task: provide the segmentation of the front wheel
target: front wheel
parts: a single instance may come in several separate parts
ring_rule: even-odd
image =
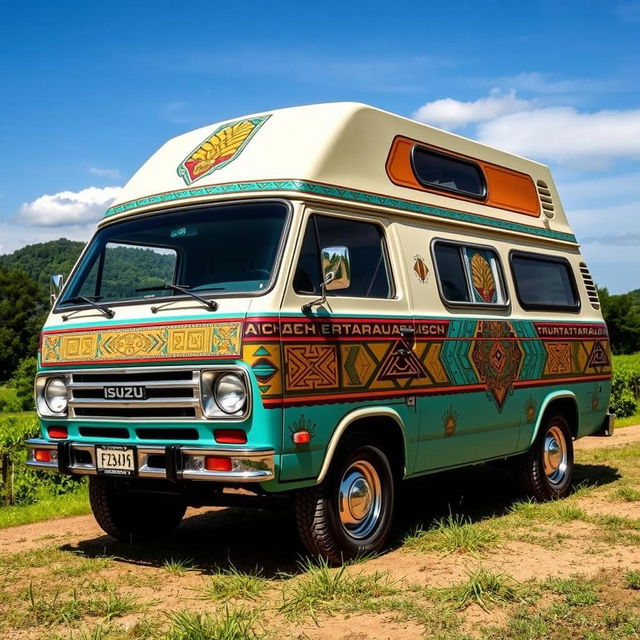
[[[161,539],[175,530],[181,521],[186,510],[186,504],[176,496],[147,493],[136,493],[131,491],[130,487],[121,480],[92,475],[89,479],[89,494],[92,511],[97,522],[106,533],[117,540],[124,542],[131,542]]]
[[[377,552],[383,548],[387,540],[392,522],[395,504],[395,489],[394,476],[386,454],[380,447],[351,440],[340,448],[325,481],[317,486],[299,490],[295,497],[296,522],[302,540],[310,553],[338,564],[358,556]]]
[[[561,415],[557,415],[545,420],[535,441],[528,453],[518,460],[517,469],[520,481],[527,495],[541,501],[557,499],[565,497],[570,491],[574,467],[574,456],[572,436],[569,426],[565,418]]]

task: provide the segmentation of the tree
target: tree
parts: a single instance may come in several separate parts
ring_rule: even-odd
[[[616,354],[628,354],[640,351],[640,302],[635,292],[618,295],[611,295],[606,288],[598,288],[598,292],[603,315],[608,327],[612,351]]]
[[[37,370],[37,357],[27,357],[20,362],[9,382],[9,386],[15,389],[20,411],[28,411],[34,409],[34,381]]]
[[[7,380],[24,357],[36,355],[38,340],[38,334],[45,317],[44,308],[42,303],[40,286],[25,273],[20,271],[10,270],[0,267],[0,380]]]

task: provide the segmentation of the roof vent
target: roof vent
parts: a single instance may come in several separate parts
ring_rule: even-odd
[[[548,218],[552,218],[554,215],[554,207],[553,202],[550,191],[548,187],[547,183],[541,180],[537,180],[537,189],[539,196],[540,201],[543,212]]]
[[[599,299],[596,287],[591,276],[587,266],[585,263],[581,262],[579,265],[580,270],[587,292],[589,300],[593,308],[598,310],[600,307]]]

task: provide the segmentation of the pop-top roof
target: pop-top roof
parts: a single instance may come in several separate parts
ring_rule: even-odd
[[[201,128],[170,139],[151,156],[129,181],[106,214],[107,218],[183,204],[190,204],[212,200],[282,195],[318,199],[340,199],[359,205],[400,209],[410,214],[428,215],[458,223],[469,223],[575,243],[548,168],[543,165],[441,130],[366,105],[355,103],[330,103],[277,110],[236,118]],[[424,182],[416,172],[416,153],[429,159],[443,153],[480,169],[486,188],[482,194],[467,194]]]

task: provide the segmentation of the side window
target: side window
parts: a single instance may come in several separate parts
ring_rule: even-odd
[[[334,291],[328,290],[327,296],[336,296],[372,298],[389,298],[393,296],[393,292],[383,236],[380,227],[373,223],[334,217],[314,215],[308,221],[301,252],[294,277],[294,290],[300,294],[319,295],[322,278],[320,251],[324,248],[340,246],[346,246],[349,252],[350,266],[350,284],[348,288]]]
[[[572,271],[568,261],[562,258],[514,252],[511,256],[511,266],[517,294],[520,303],[524,309],[541,310],[579,310],[580,303]]]
[[[496,252],[489,248],[442,242],[437,242],[434,246],[434,255],[442,297],[448,302],[457,304],[488,305],[505,306],[508,302],[499,261]]]

